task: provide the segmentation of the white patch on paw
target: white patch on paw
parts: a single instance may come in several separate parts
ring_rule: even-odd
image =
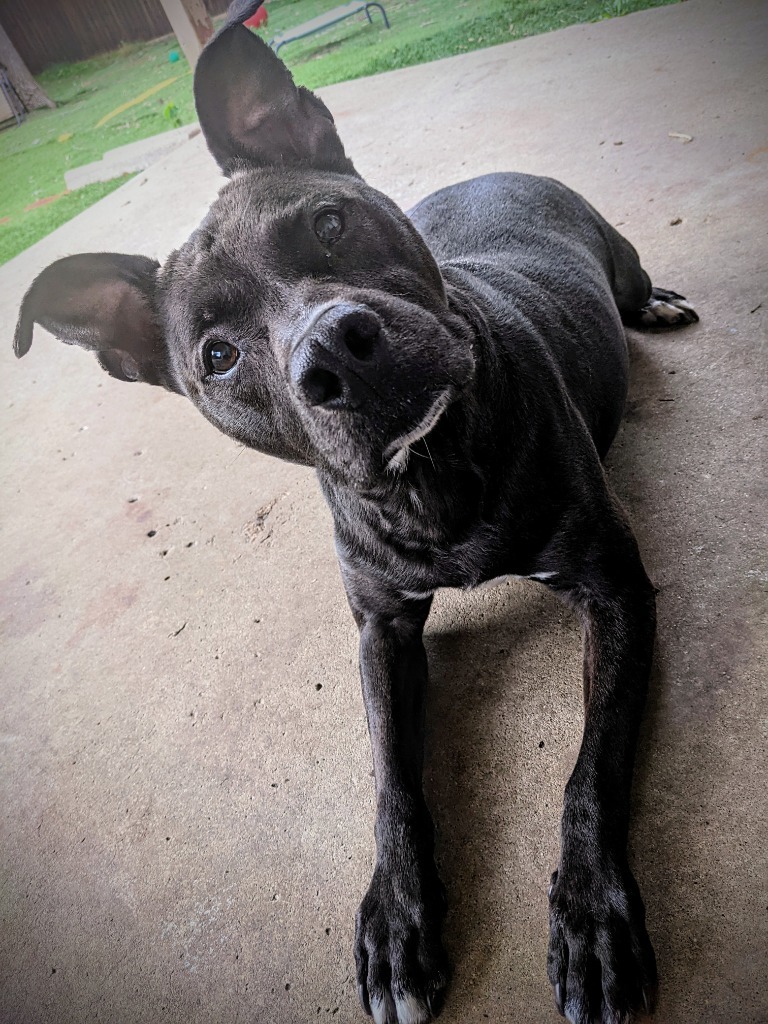
[[[431,1015],[428,1009],[421,1000],[410,994],[405,994],[404,996],[395,1000],[398,1024],[426,1024],[431,1019]]]
[[[371,998],[370,1002],[372,1015],[376,1024],[395,1024],[397,1020],[395,1005],[390,994],[387,991],[382,998]]]
[[[652,299],[645,308],[642,316],[643,322],[651,324],[656,323],[661,319],[667,322],[673,322],[679,317],[680,313],[673,305],[664,301],[656,300]]]
[[[647,325],[654,325],[662,321],[669,324],[675,324],[691,320],[696,318],[695,310],[684,298],[664,300],[651,298],[641,313],[641,322]]]
[[[584,996],[577,994],[578,995],[568,997],[565,1003],[564,1009],[566,1019],[570,1022],[579,1022],[591,1020],[590,1009]]]

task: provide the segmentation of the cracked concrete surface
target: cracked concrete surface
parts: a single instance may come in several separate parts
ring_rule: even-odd
[[[2,912],[0,1020],[14,1024],[110,1024],[359,1021],[352,960],[353,916],[372,869],[373,781],[356,669],[356,637],[335,566],[329,518],[310,472],[237,448],[176,396],[111,380],[87,354],[64,348],[39,329],[31,352],[20,364],[10,354],[13,323],[22,293],[43,265],[69,252],[109,248],[163,257],[189,233],[214,195],[220,179],[197,138],[1,269],[3,424]],[[768,154],[767,4],[753,0],[693,0],[322,90],[351,156],[367,179],[405,206],[437,187],[487,170],[514,169],[553,175],[579,190],[633,241],[654,281],[690,296],[702,323],[675,336],[632,337],[633,379],[626,420],[608,461],[611,480],[630,512],[650,574],[660,589],[658,650],[636,781],[631,858],[645,896],[661,977],[658,1024],[758,1024],[768,1019],[768,878],[766,816],[766,373]],[[426,633],[432,677],[426,786],[438,827],[438,852],[451,903],[445,938],[456,968],[445,1023],[556,1021],[545,973],[547,881],[556,860],[561,792],[577,751],[581,724],[579,634],[573,617],[537,585],[514,582],[479,594],[440,593]]]

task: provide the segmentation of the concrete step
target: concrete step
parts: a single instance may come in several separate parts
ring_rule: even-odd
[[[108,181],[128,173],[134,173],[145,169],[200,132],[200,127],[195,123],[175,129],[107,151],[102,159],[70,170],[64,173],[67,190],[72,191],[93,183]]]

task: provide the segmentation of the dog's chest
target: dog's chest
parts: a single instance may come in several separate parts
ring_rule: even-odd
[[[494,577],[525,572],[522,559],[518,565],[498,523],[490,522],[480,514],[480,504],[476,495],[455,492],[427,493],[404,482],[402,486],[375,498],[352,498],[336,494],[331,501],[340,556],[389,588],[411,596],[422,596],[440,587],[473,588]]]

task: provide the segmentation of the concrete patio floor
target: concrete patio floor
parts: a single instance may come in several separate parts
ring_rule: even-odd
[[[0,1020],[9,1024],[148,1024],[359,1022],[352,953],[353,917],[372,870],[373,779],[356,667],[356,633],[336,570],[329,519],[311,472],[237,448],[175,395],[111,380],[85,353],[63,347],[39,329],[30,355],[17,364],[10,343],[20,298],[39,269],[68,252],[107,249],[164,257],[195,225],[218,188],[217,171],[198,137],[0,269],[2,400],[2,870]],[[351,156],[367,179],[404,206],[451,181],[502,168],[553,175],[580,191],[634,242],[655,282],[689,296],[702,323],[675,336],[631,337],[634,367],[627,418],[608,462],[611,481],[631,514],[650,575],[660,589],[658,650],[636,781],[632,860],[645,897],[661,978],[658,1024],[763,1024],[768,1018],[768,860],[766,736],[766,465],[768,125],[768,4],[754,0],[692,0],[322,90]],[[580,638],[574,618],[540,586],[519,582],[477,594],[440,593],[426,635],[432,668],[427,789],[437,823],[439,857],[451,904],[445,938],[456,969],[444,1024],[557,1021],[545,973],[547,882],[557,858],[560,801],[580,737]]]

